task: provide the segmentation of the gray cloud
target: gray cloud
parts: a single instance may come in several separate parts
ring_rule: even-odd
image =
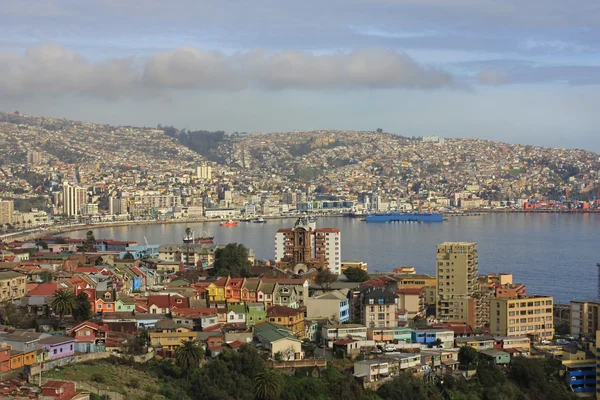
[[[478,83],[485,85],[498,85],[502,84],[506,82],[507,78],[506,74],[493,70],[490,69],[479,72],[476,77]]]
[[[354,51],[346,54],[318,55],[295,51],[286,51],[274,53],[258,50],[228,55],[215,51],[204,51],[190,47],[184,47],[169,51],[160,52],[146,58],[129,58],[110,59],[100,62],[92,62],[76,52],[57,45],[40,45],[29,48],[25,53],[0,53],[0,95],[15,97],[20,96],[78,94],[101,96],[114,96],[134,94],[146,90],[191,89],[213,89],[236,90],[245,88],[280,89],[412,88],[417,89],[431,89],[454,86],[453,76],[437,68],[421,66],[407,56],[394,51],[370,49]]]

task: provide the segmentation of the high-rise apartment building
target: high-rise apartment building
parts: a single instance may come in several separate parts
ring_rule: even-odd
[[[277,231],[275,237],[275,260],[278,262],[285,262],[287,266],[294,268],[299,264],[304,264],[308,267],[316,267],[321,264],[327,263],[328,268],[333,274],[341,274],[341,233],[339,229],[333,228],[323,228],[317,229],[315,223],[308,221],[308,218],[299,218],[294,227],[295,228],[284,228]],[[305,268],[302,272],[307,272]]]
[[[484,322],[477,318],[477,304],[480,292],[478,277],[478,260],[476,243],[458,242],[446,242],[437,246],[436,265],[436,277],[437,291],[436,314],[437,319],[446,322],[465,322],[474,327],[482,326]]]
[[[0,225],[7,224],[11,224],[13,223],[14,201],[12,200],[0,200]]]
[[[501,336],[528,336],[533,340],[539,341],[552,339],[554,334],[553,313],[553,298],[549,296],[523,296],[525,297],[507,298],[498,298],[490,299],[490,334]]]
[[[600,299],[587,299],[589,300],[571,301],[570,306],[570,331],[572,336],[579,337],[589,336],[593,337],[599,329],[600,309]]]
[[[208,180],[212,179],[212,168],[210,165],[204,164],[197,167],[197,178],[200,179]]]
[[[85,188],[65,183],[63,186],[63,213],[69,216],[73,216],[81,214],[81,207],[87,203],[87,191]]]
[[[31,165],[41,163],[42,159],[42,155],[41,152],[35,151],[28,151],[27,154],[27,163]]]

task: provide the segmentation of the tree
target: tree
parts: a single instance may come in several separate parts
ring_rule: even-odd
[[[360,268],[352,267],[346,269],[343,273],[350,282],[364,282],[370,279],[370,278],[367,272]]]
[[[67,240],[63,237],[62,236],[58,236],[57,238],[56,236],[55,243],[58,244],[67,244]]]
[[[249,251],[244,245],[236,243],[231,243],[222,248],[216,250],[214,265],[210,271],[210,275],[216,276],[246,277],[250,276],[250,271],[251,263],[248,259],[249,255]]]
[[[76,297],[75,302],[75,306],[72,312],[74,318],[78,321],[85,321],[91,318],[92,314],[92,305],[89,300],[88,294],[84,292],[80,292]]]
[[[129,251],[125,253],[123,257],[123,260],[133,260],[135,259],[134,255],[130,252]]]
[[[52,281],[53,277],[52,273],[50,271],[44,270],[38,275],[39,281],[40,279],[42,283],[47,283],[51,281]]]
[[[478,352],[472,346],[465,345],[460,348],[459,353],[459,361],[462,368],[467,369],[473,369],[477,366],[478,358]]]
[[[315,278],[315,282],[318,286],[319,284],[323,290],[328,290],[333,282],[337,281],[337,275],[333,274],[327,269],[321,269],[317,274]]]
[[[383,129],[381,128],[377,128],[376,131],[378,133],[383,133]]]
[[[48,249],[48,244],[44,241],[40,239],[39,241],[38,239],[37,246],[41,247],[46,250]]]
[[[203,350],[199,345],[197,340],[193,339],[194,340],[182,340],[182,345],[177,348],[175,352],[175,356],[177,363],[188,371],[188,378],[189,376],[189,372],[191,369],[199,367],[200,362],[203,357]]]
[[[51,304],[52,308],[54,312],[59,314],[59,321],[61,321],[64,315],[71,314],[76,306],[76,299],[75,295],[71,292],[64,289],[55,291]]]
[[[93,232],[91,230],[86,233],[86,237],[81,247],[81,251],[84,252],[96,252],[95,244],[96,242]]]
[[[273,400],[279,398],[281,392],[282,386],[282,380],[280,375],[275,369],[267,367],[262,371],[256,375],[255,380],[255,394],[257,399],[264,400]]]
[[[381,386],[377,391],[377,395],[384,399],[405,400],[418,400],[441,399],[441,397],[428,391],[423,379],[417,378],[407,372],[396,377],[391,381]]]

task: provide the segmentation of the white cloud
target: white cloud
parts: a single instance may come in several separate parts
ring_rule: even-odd
[[[145,90],[194,89],[213,89],[236,90],[251,87],[266,89],[335,89],[358,88],[400,88],[431,89],[453,86],[454,81],[451,75],[441,70],[420,65],[406,55],[390,50],[367,49],[332,55],[313,55],[309,53],[294,51],[286,51],[274,53],[258,50],[227,55],[217,51],[205,51],[190,47],[184,47],[169,51],[160,52],[143,59],[133,57],[93,62],[84,58],[78,53],[58,45],[40,45],[29,48],[25,53],[0,53],[0,95],[9,96],[80,94],[103,96],[115,96],[132,94]]]

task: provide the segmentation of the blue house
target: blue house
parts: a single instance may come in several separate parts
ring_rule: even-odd
[[[450,330],[440,329],[420,329],[414,331],[411,333],[412,341],[424,345],[431,347],[435,347],[450,348],[454,347],[454,332]]]

